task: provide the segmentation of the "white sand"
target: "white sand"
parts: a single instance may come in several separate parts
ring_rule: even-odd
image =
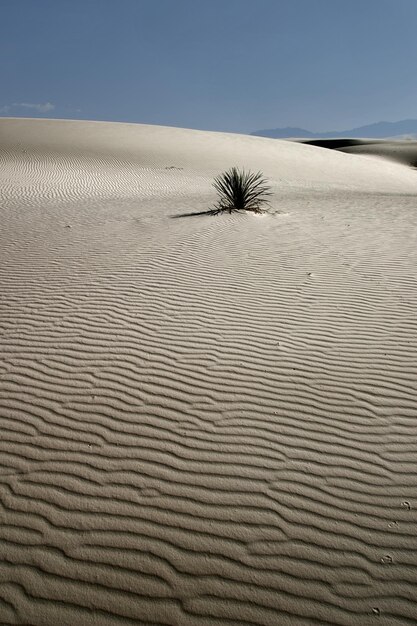
[[[355,145],[343,148],[343,152],[354,154],[367,154],[373,156],[378,156],[402,163],[417,168],[417,141],[405,140],[390,140],[370,141],[362,140]]]
[[[313,139],[293,140],[304,144],[337,150],[348,154],[367,155],[374,157],[380,157],[404,164],[417,169],[417,141],[413,140],[387,139],[369,139],[333,138],[331,139]]]
[[[368,156],[353,155],[295,143],[246,136],[137,125],[86,122],[0,119],[0,624],[67,625],[165,624],[169,625],[406,624],[417,623],[417,279],[417,173],[406,165]],[[248,214],[172,218],[178,214],[204,210],[215,203],[212,177],[232,165],[264,171],[275,191],[269,213],[261,217]]]

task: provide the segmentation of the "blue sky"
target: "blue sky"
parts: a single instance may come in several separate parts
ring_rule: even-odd
[[[299,126],[313,131],[343,129],[383,120],[390,121],[417,117],[417,0],[0,0],[0,116],[42,117],[123,121],[245,133],[264,128]]]

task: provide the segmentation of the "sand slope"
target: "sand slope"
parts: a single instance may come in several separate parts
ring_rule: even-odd
[[[366,155],[388,159],[416,168],[417,166],[417,141],[410,140],[390,139],[383,140],[373,139],[363,139],[338,138],[334,139],[324,139],[300,140],[303,144],[339,150],[349,154]]]
[[[370,142],[364,142],[354,146],[342,148],[344,152],[352,154],[367,154],[371,156],[377,156],[393,160],[415,168],[417,167],[417,142],[409,140],[393,140],[391,141],[388,140],[374,143]]]
[[[417,408],[416,172],[402,164],[283,141],[244,136],[128,124],[2,119],[0,125],[0,624],[70,625],[161,624],[173,625],[312,624],[410,624],[416,622]],[[205,210],[214,202],[211,177],[232,164],[264,171],[275,191],[269,214],[174,218],[183,213]]]

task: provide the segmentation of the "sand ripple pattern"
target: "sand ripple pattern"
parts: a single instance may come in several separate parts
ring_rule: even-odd
[[[417,218],[414,196],[328,190],[287,189],[273,201],[271,213],[262,217],[243,215],[171,219],[177,213],[203,209],[210,200],[210,167],[204,175],[204,153],[196,170],[165,170],[150,158],[148,169],[104,156],[90,161],[88,175],[79,171],[80,159],[44,153],[31,157],[3,152],[0,293],[0,624],[73,625],[83,624],[246,625],[305,624],[414,624],[417,620],[417,497],[417,286],[415,277]]]
[[[158,196],[169,196],[174,193],[179,195],[196,191],[196,176],[178,175],[178,169],[168,165],[163,168],[142,167],[130,162],[63,154],[38,154],[32,151],[4,152],[0,155],[0,166],[2,170],[2,184],[0,192],[0,203],[18,206],[23,200],[26,207],[41,206],[52,203],[67,201],[81,201],[86,198],[120,198],[136,196],[143,198]],[[208,178],[205,186],[209,189]]]

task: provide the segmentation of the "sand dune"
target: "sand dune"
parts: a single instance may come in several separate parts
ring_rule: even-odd
[[[374,143],[370,142],[364,142],[355,146],[342,148],[344,152],[352,154],[367,154],[371,156],[377,156],[389,159],[416,168],[417,166],[417,142],[409,140],[405,141],[394,140],[390,141],[389,140]]]
[[[405,164],[295,143],[246,136],[137,125],[90,122],[2,119],[0,123],[0,430],[0,624],[70,625],[161,624],[173,625],[378,624],[416,624],[417,418],[416,172]],[[171,219],[182,213],[203,210],[215,203],[211,177],[232,165],[264,171],[275,191],[269,213]]]
[[[416,168],[417,166],[417,141],[393,139],[389,140],[339,138],[341,139],[324,139],[302,140],[302,143],[314,146],[335,149],[349,154],[366,155],[380,157],[394,161]]]

